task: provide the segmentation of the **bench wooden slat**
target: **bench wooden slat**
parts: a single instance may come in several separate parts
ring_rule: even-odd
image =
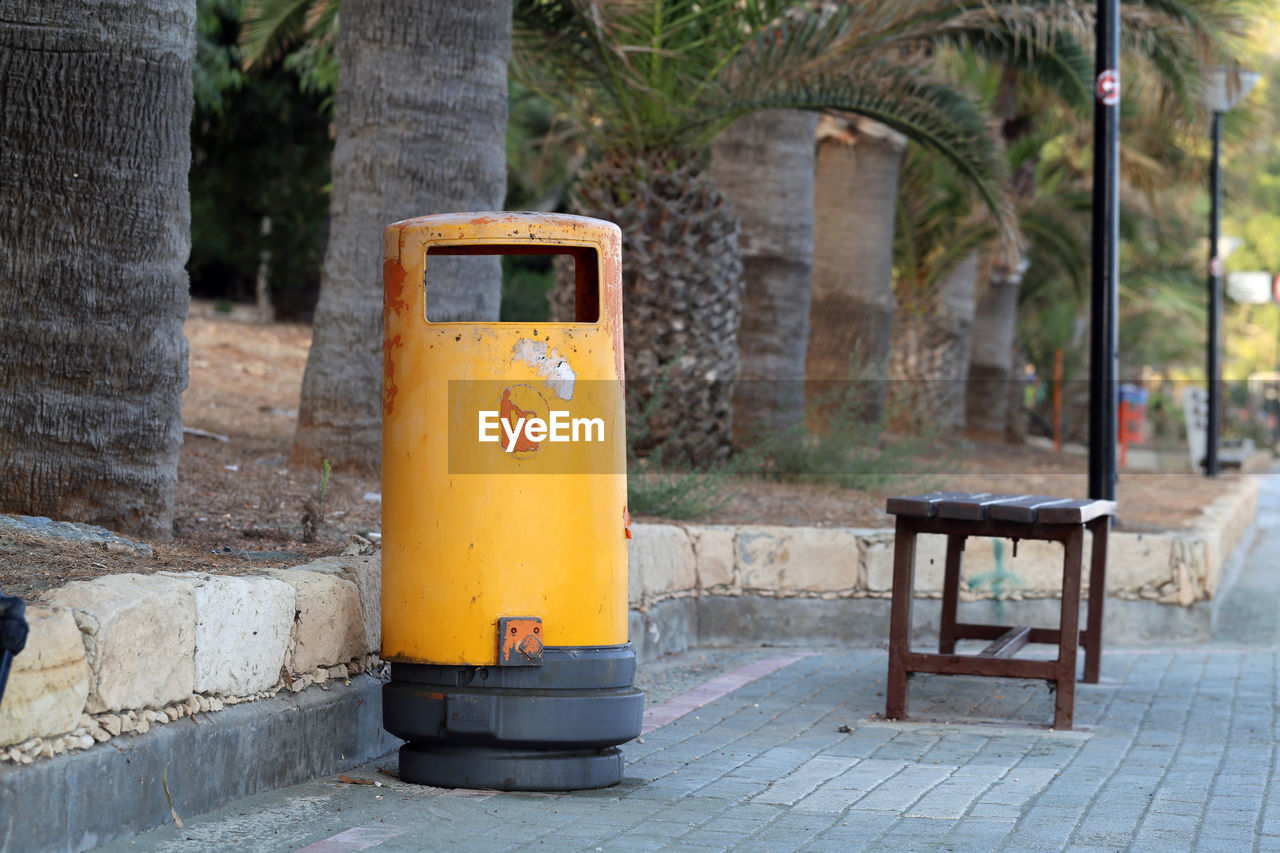
[[[989,508],[988,514],[991,519],[1027,523],[1035,523],[1038,519],[1038,511],[1053,506],[1071,503],[1070,499],[1064,498],[1040,495],[1033,495],[1002,502]]]
[[[886,512],[893,515],[928,518],[935,517],[940,502],[951,500],[968,500],[976,498],[988,497],[987,493],[944,492],[938,491],[920,495],[889,498],[886,504]]]
[[[967,495],[961,499],[953,498],[937,501],[936,517],[963,520],[981,521],[986,519],[990,510],[1006,501],[1012,501],[1027,497],[1023,495],[998,495],[988,494],[982,495]]]
[[[1016,626],[1011,628],[979,652],[980,657],[1010,658],[1029,643],[1032,630],[1030,626]]]
[[[1042,523],[1059,524],[1073,524],[1086,523],[1102,516],[1114,516],[1116,511],[1116,502],[1107,500],[1078,500],[1055,506],[1047,507],[1038,511],[1038,521]]]

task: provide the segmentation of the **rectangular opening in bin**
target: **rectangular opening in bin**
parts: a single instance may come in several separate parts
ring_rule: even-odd
[[[572,259],[575,293],[573,323],[595,323],[599,321],[601,299],[598,250],[592,246],[514,244],[476,244],[472,245],[433,245],[428,247],[426,269],[426,310],[428,322],[492,322],[492,317],[462,316],[442,316],[432,308],[432,287],[448,286],[445,282],[433,281],[432,257],[482,258],[501,255],[503,282],[500,322],[545,322],[551,319],[550,298],[556,275],[554,260],[557,256]],[[476,269],[474,275],[468,275],[465,262],[446,272],[446,278],[461,281],[491,275],[493,271]]]

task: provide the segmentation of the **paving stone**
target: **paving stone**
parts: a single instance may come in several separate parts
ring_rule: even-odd
[[[848,770],[856,760],[818,756],[810,759],[790,773],[784,776],[752,801],[758,803],[774,803],[791,805],[803,798],[828,780]]]

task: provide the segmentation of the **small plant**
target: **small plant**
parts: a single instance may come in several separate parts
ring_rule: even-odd
[[[933,480],[953,467],[954,461],[949,455],[939,457],[931,453],[941,435],[941,426],[924,425],[909,436],[885,437],[886,424],[903,422],[902,408],[909,405],[904,395],[891,395],[882,412],[876,415],[866,392],[866,382],[853,379],[838,390],[821,396],[809,403],[807,421],[815,427],[810,431],[802,424],[757,440],[758,453],[767,461],[762,473],[778,481],[834,484],[846,488],[873,491],[892,485],[896,488],[928,490]]]
[[[330,481],[331,469],[330,461],[325,457],[322,462],[320,471],[321,475],[317,498],[304,501],[301,523],[302,531],[301,540],[306,543],[312,543],[316,541],[319,530],[323,523],[328,486]]]

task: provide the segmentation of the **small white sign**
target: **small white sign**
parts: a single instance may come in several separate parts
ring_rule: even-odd
[[[1267,304],[1273,300],[1273,284],[1271,274],[1265,271],[1232,271],[1226,277],[1226,293],[1235,303],[1250,304]]]

